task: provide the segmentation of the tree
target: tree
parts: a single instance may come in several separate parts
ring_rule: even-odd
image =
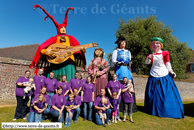
[[[107,56],[108,63],[109,69],[110,70],[114,70],[114,64],[112,62],[112,53],[108,53]]]
[[[148,75],[151,68],[151,65],[146,65],[145,62],[146,57],[148,53],[152,52],[152,51],[150,47],[150,39],[154,37],[159,37],[163,39],[164,41],[164,46],[163,50],[165,50],[169,51],[170,55],[170,59],[174,72],[177,73],[177,78],[186,78],[185,72],[187,63],[192,56],[190,49],[187,45],[187,43],[183,43],[179,42],[177,38],[171,34],[173,31],[170,26],[166,26],[160,21],[158,21],[156,16],[150,16],[147,18],[136,17],[133,19],[129,19],[126,23],[124,19],[120,19],[119,23],[119,27],[116,31],[116,37],[123,36],[127,39],[128,44],[126,48],[131,51],[132,57],[132,71],[137,73],[138,74],[144,74]],[[109,53],[107,58],[109,63],[111,58]]]

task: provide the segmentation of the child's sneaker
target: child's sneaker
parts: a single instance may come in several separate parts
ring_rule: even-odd
[[[119,121],[121,121],[121,119],[119,118],[116,119]]]
[[[105,123],[101,124],[105,127],[106,127]]]
[[[25,99],[25,96],[23,96],[23,99]]]
[[[31,100],[31,96],[29,96],[29,100]]]
[[[116,123],[117,123],[116,119],[115,122]]]
[[[112,120],[112,123],[114,123],[114,120]]]

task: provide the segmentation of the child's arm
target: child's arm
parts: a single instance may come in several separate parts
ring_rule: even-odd
[[[113,108],[112,104],[110,104],[110,107]]]
[[[65,106],[65,108],[67,112],[71,111],[71,110],[70,106]]]
[[[119,103],[117,106],[117,111],[119,108]]]
[[[35,106],[35,103],[37,103],[37,101],[34,101],[32,105],[33,106]]]
[[[109,106],[108,108],[109,105],[107,107],[104,105],[102,106],[106,109],[109,109]]]
[[[44,103],[44,108],[41,110],[43,111],[47,108],[48,104],[46,103]]]
[[[33,101],[35,102],[31,105],[35,108],[34,109],[38,111],[38,113],[42,113],[43,111],[36,106],[35,103],[37,103],[37,101]]]
[[[105,108],[108,109],[110,108],[110,105],[109,105]]]

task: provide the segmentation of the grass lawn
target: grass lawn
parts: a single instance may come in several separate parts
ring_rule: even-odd
[[[100,129],[120,130],[138,129],[141,130],[143,129],[148,130],[159,130],[157,129],[164,130],[190,130],[194,129],[194,102],[182,102],[184,103],[185,117],[184,119],[174,119],[157,117],[144,113],[144,110],[143,103],[137,103],[138,109],[139,111],[133,114],[133,119],[135,123],[133,124],[128,121],[128,119],[125,123],[123,122],[119,122],[116,124],[111,123],[111,125],[110,126],[106,125],[105,129],[103,126],[97,126],[95,123],[87,121],[81,121],[84,120],[80,116],[77,124],[75,124],[72,122],[71,126],[67,128],[64,128],[64,123],[63,125],[63,129],[75,129],[84,130],[95,129],[102,130]],[[0,108],[0,122],[12,122],[12,120],[14,116],[15,111],[15,107],[4,107]],[[21,119],[20,119],[16,121],[19,122],[27,122]],[[121,117],[122,119],[123,115],[121,112]],[[44,121],[47,122],[48,122],[48,120]]]

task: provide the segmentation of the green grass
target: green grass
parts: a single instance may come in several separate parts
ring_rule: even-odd
[[[82,120],[84,120],[80,116],[77,124],[72,123],[70,127],[66,128],[64,128],[64,123],[63,125],[63,129],[71,129],[69,130],[75,129],[84,130],[95,129],[102,130],[100,129],[119,130],[125,130],[134,129],[143,130],[141,129],[150,130],[190,130],[194,129],[194,102],[184,102],[185,118],[183,119],[174,119],[157,117],[144,113],[144,110],[143,103],[137,103],[138,109],[139,111],[133,114],[133,119],[135,123],[133,124],[128,121],[128,119],[125,123],[123,122],[119,122],[116,124],[111,123],[111,124],[109,127],[108,124],[105,128],[102,126],[98,126],[92,122],[87,121],[83,122]],[[0,122],[12,122],[13,117],[15,112],[15,107],[2,107],[4,108],[0,108]],[[19,122],[25,122],[24,120],[20,119],[16,121]],[[123,115],[121,112],[121,117],[122,119]],[[49,122],[47,119],[45,122]]]

